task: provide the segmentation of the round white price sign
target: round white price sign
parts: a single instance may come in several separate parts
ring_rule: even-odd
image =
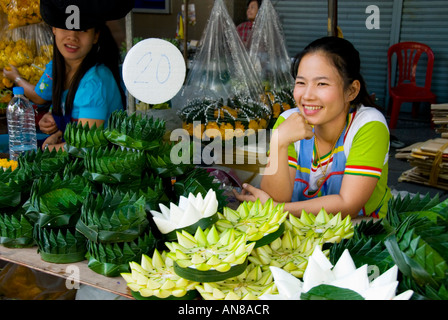
[[[182,53],[174,45],[167,41],[155,38],[150,38],[139,42],[130,49],[125,58],[123,65],[123,77],[124,83],[127,89],[132,96],[139,100],[149,104],[156,104],[163,103],[170,100],[178,93],[182,86],[185,79],[186,71],[186,65]]]

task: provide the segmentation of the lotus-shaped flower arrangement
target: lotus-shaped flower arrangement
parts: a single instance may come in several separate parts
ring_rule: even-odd
[[[413,290],[408,290],[398,295],[396,295],[398,269],[395,265],[372,281],[369,280],[367,264],[357,268],[356,267],[347,249],[344,251],[334,267],[318,246],[317,246],[309,259],[302,281],[281,268],[270,266],[279,294],[264,294],[258,298],[262,300],[303,300],[304,298],[311,299],[315,297],[337,300],[347,299],[382,300],[409,300],[413,294]]]
[[[180,196],[179,203],[178,205],[171,202],[169,208],[161,203],[159,205],[161,212],[153,210],[150,211],[153,217],[153,220],[160,232],[170,241],[177,240],[176,231],[183,229],[190,233],[194,233],[198,227],[205,229],[215,222],[218,218],[217,214],[218,206],[218,202],[216,194],[214,190],[210,189],[204,198],[200,192],[195,196],[191,193],[189,193],[188,197]]]

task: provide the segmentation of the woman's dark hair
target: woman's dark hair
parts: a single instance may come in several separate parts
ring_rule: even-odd
[[[126,100],[124,91],[122,87],[119,66],[121,62],[121,58],[118,47],[107,25],[104,24],[95,28],[96,32],[100,32],[98,40],[84,59],[74,76],[70,84],[65,104],[65,114],[71,114],[73,107],[74,98],[80,82],[83,77],[90,68],[98,64],[103,64],[109,68],[113,75],[121,94],[123,109],[126,105]],[[62,97],[64,90],[65,77],[66,71],[64,58],[54,43],[53,62],[53,87],[52,91],[53,97],[53,114],[60,116],[63,114],[62,109]]]
[[[306,55],[310,53],[322,52],[328,56],[340,74],[344,82],[344,87],[345,89],[357,79],[360,83],[360,91],[357,96],[352,102],[355,106],[364,105],[379,108],[370,95],[367,90],[365,82],[360,72],[361,65],[359,52],[355,48],[352,43],[345,39],[333,36],[328,36],[316,40],[312,42],[301,52],[293,60],[291,67],[291,73],[294,79],[296,78],[301,59]]]
[[[248,7],[251,2],[253,1],[257,1],[259,9],[261,7],[262,1],[263,0],[248,0],[246,6]]]

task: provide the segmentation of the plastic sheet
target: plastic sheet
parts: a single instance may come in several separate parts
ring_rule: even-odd
[[[224,139],[234,138],[235,134],[234,129],[240,129],[239,134],[246,134],[246,130],[253,133],[259,129],[266,128],[271,116],[271,108],[258,75],[255,70],[247,52],[237,33],[236,28],[222,0],[216,0],[210,16],[208,24],[204,30],[198,51],[195,57],[184,88],[182,94],[185,103],[178,114],[183,121],[183,127],[193,136],[193,129],[197,130],[195,135],[202,137],[204,133],[210,138],[220,136]]]
[[[271,126],[275,121],[281,112],[296,106],[293,95],[294,80],[290,73],[290,58],[286,46],[282,26],[278,15],[270,0],[263,1],[254,23],[253,31],[248,43],[249,49],[249,56],[258,75],[259,74],[264,87],[271,101],[272,107],[272,117]]]
[[[7,263],[0,272],[0,296],[7,299],[32,300],[75,300],[76,290],[67,288],[65,279],[40,272],[26,267],[11,263]]]

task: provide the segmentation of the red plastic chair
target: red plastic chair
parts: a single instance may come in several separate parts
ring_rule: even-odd
[[[392,45],[388,50],[388,82],[390,99],[392,100],[392,105],[389,128],[394,129],[397,123],[400,110],[402,103],[407,102],[413,102],[412,114],[416,115],[418,106],[415,102],[423,102],[436,103],[436,95],[431,92],[431,85],[434,60],[434,54],[430,47],[425,44],[416,42],[403,42]],[[417,86],[416,81],[416,76],[417,66],[423,53],[427,54],[427,63],[425,83],[424,87]],[[397,57],[398,73],[398,80],[394,87],[391,81],[392,67],[392,58],[395,53]]]

